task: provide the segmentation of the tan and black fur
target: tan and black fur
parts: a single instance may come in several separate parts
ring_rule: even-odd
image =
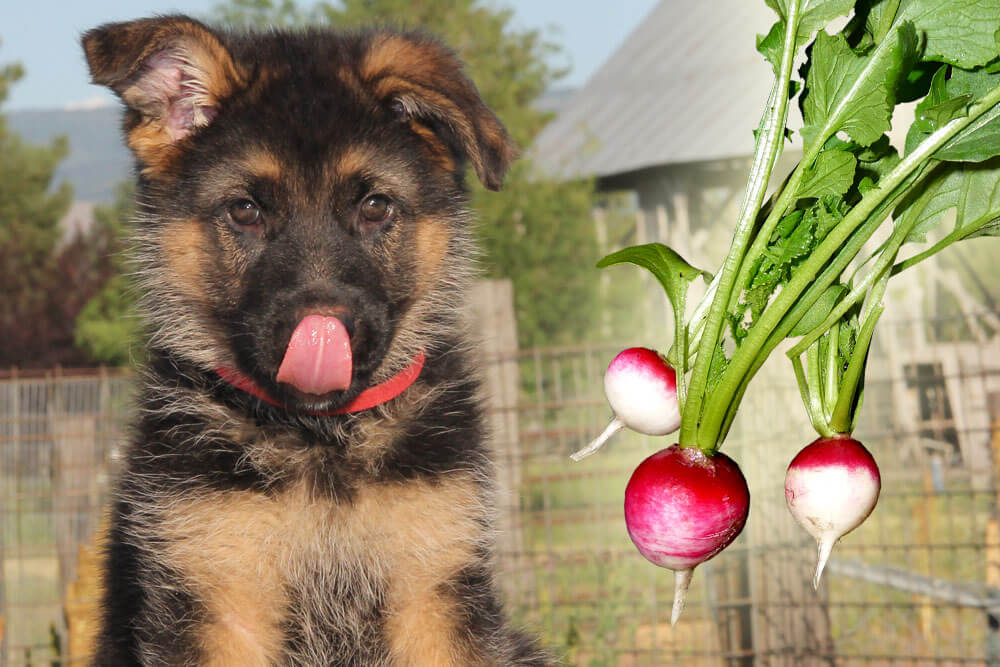
[[[104,578],[103,621],[95,665],[536,665],[548,660],[505,622],[492,578],[494,480],[461,313],[472,261],[463,173],[467,162],[486,186],[497,190],[514,152],[508,137],[450,52],[426,36],[379,31],[347,35],[325,30],[239,34],[217,31],[181,15],[100,26],[83,37],[93,81],[111,87],[125,103],[124,135],[138,162],[136,259],[150,331],[149,360],[141,380],[138,416],[114,499]],[[350,389],[313,397],[274,379],[295,323],[309,312],[341,317],[350,331],[354,368]],[[375,408],[347,415],[317,416],[310,412],[334,409],[400,370],[423,349],[428,359],[417,381],[400,396]],[[216,367],[235,367],[286,405],[277,408],[220,380]]]

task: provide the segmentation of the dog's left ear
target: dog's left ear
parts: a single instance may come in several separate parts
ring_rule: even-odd
[[[455,157],[469,160],[482,183],[491,190],[499,190],[506,172],[516,153],[513,143],[503,125],[481,99],[475,86],[465,74],[459,61],[450,51],[434,40],[419,35],[380,33],[371,38],[362,67],[362,78],[370,84],[381,102],[412,121],[430,129]]]
[[[93,82],[110,87],[130,109],[126,119],[127,142],[143,164],[145,171],[160,172],[176,153],[178,143],[211,121],[218,111],[221,101],[243,83],[244,78],[229,52],[215,33],[199,22],[184,16],[168,16],[121,23],[107,24],[86,32],[82,41]]]

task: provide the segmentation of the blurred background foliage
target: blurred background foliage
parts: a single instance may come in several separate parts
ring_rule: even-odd
[[[35,146],[22,141],[18,134],[10,130],[4,117],[0,115],[0,283],[3,287],[3,297],[0,301],[0,334],[4,342],[0,347],[0,365],[20,364],[23,360],[47,357],[53,363],[69,363],[82,358],[72,344],[73,317],[87,296],[85,291],[96,277],[86,264],[92,257],[88,247],[76,238],[65,240],[58,223],[69,209],[73,194],[68,184],[53,187],[53,172],[68,150],[64,137],[46,146]],[[10,86],[23,76],[23,70],[17,63],[0,66],[0,105],[6,100]]]

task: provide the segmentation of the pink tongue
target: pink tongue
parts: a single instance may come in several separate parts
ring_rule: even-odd
[[[288,383],[305,393],[320,395],[336,390],[345,390],[350,386],[352,373],[352,356],[349,336],[342,322],[334,317],[315,315],[309,315],[300,322],[294,331],[276,377],[277,381]]]

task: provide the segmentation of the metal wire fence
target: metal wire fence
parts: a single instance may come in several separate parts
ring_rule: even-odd
[[[882,468],[883,494],[869,521],[841,541],[819,590],[811,588],[815,544],[787,515],[782,488],[786,462],[812,438],[790,370],[781,361],[764,366],[724,448],[741,465],[754,495],[745,533],[729,549],[697,569],[686,611],[676,627],[669,626],[673,574],[645,563],[628,541],[621,513],[623,489],[633,468],[669,440],[623,434],[592,458],[573,464],[567,456],[601,430],[610,414],[601,392],[601,374],[615,349],[600,347],[512,352],[487,359],[488,370],[513,372],[513,394],[491,404],[506,495],[501,580],[518,622],[538,633],[571,665],[1000,665],[1000,531],[997,488],[1000,441],[1000,347],[995,340],[966,343],[959,327],[952,339],[942,343],[914,333],[923,323],[883,324],[870,367],[862,423],[855,434],[872,450]],[[8,377],[0,381],[0,652],[7,665],[70,664],[86,650],[72,645],[73,607],[87,600],[79,581],[92,567],[88,543],[101,514],[129,410],[130,378],[122,372],[54,373],[39,377]]]
[[[60,659],[68,665],[66,612],[70,588],[76,579],[81,547],[90,541],[106,501],[113,455],[123,436],[123,423],[129,410],[130,382],[127,373],[102,371],[55,371],[27,376],[12,371],[0,381],[0,584],[0,663],[14,665],[49,665]]]

